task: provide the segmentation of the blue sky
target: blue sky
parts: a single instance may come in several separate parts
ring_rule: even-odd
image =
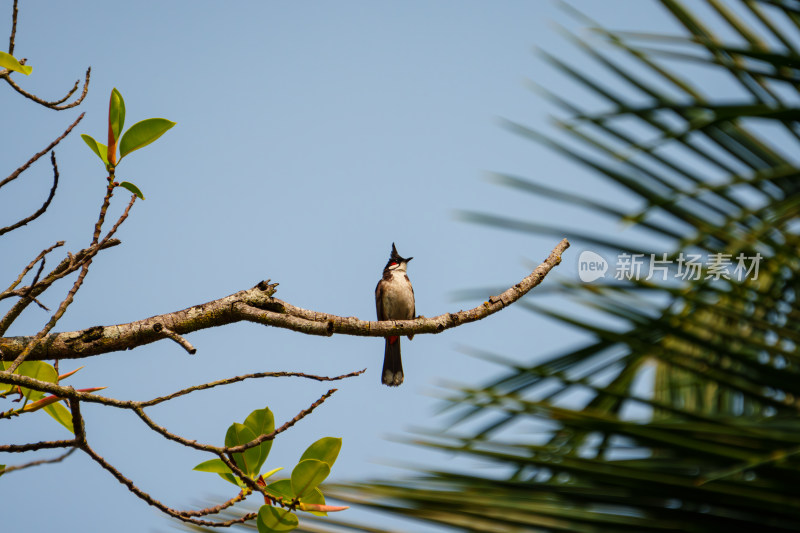
[[[219,298],[268,278],[281,284],[276,296],[300,307],[365,319],[375,317],[373,292],[394,241],[401,255],[415,257],[409,268],[420,314],[431,316],[477,305],[481,301],[453,301],[455,291],[478,287],[506,288],[519,280],[553,248],[560,238],[505,232],[459,221],[457,210],[472,210],[606,233],[624,231],[621,225],[492,184],[486,178],[490,172],[508,172],[622,204],[629,198],[575,165],[501,127],[505,118],[557,135],[547,116],[554,110],[526,86],[529,79],[589,107],[599,105],[535,56],[537,46],[578,65],[589,75],[604,75],[561,36],[552,21],[578,31],[582,26],[552,2],[224,2],[71,2],[69,9],[54,10],[52,3],[21,1],[15,56],[28,58],[34,74],[16,82],[45,98],[57,98],[91,65],[90,95],[78,109],[58,113],[38,107],[0,86],[2,173],[9,173],[43,147],[83,111],[87,118],[56,150],[62,181],[48,214],[0,241],[0,276],[10,280],[37,252],[62,238],[73,252],[88,243],[104,190],[104,169],[80,139],[81,132],[103,139],[109,91],[116,86],[126,100],[128,125],[148,117],[165,117],[178,123],[161,140],[124,160],[116,175],[138,185],[145,195],[119,233],[124,244],[101,255],[57,331],[128,322]],[[307,445],[323,436],[342,436],[345,444],[331,479],[340,480],[402,475],[399,463],[440,464],[443,458],[391,440],[415,427],[442,428],[447,419],[436,416],[436,387],[444,381],[480,384],[499,370],[464,354],[460,347],[474,347],[529,362],[580,342],[573,332],[515,308],[483,321],[403,343],[406,384],[395,390],[379,385],[383,340],[340,336],[324,339],[246,323],[189,334],[199,353],[191,357],[170,341],[79,362],[88,365],[70,382],[77,387],[108,386],[105,394],[122,399],[147,399],[198,383],[255,371],[290,370],[331,376],[367,367],[366,375],[343,383],[328,402],[276,441],[266,467],[292,466]],[[67,530],[135,532],[169,528],[169,523],[83,455],[76,454],[63,463],[5,477],[0,485],[8,530],[51,531],[53,522],[29,520],[44,511]],[[231,497],[230,486],[215,476],[190,471],[207,456],[164,441],[128,413],[86,405],[87,435],[97,451],[158,499],[175,508],[190,508],[214,496]],[[319,397],[328,385],[285,379],[255,381],[197,394],[150,410],[157,423],[190,438],[221,445],[227,425],[268,404],[282,424]],[[677,31],[654,2],[638,0],[574,0],[572,4],[614,29]],[[13,221],[35,209],[51,184],[45,157],[0,196],[2,223]],[[0,443],[69,438],[65,431],[43,415],[4,423]],[[31,307],[8,334],[32,334],[48,320],[46,313]],[[573,248],[556,274],[574,278],[578,249]],[[62,283],[44,301],[54,307],[69,288]],[[10,2],[2,2],[0,28],[10,28]],[[127,199],[119,194],[110,211],[118,216]]]

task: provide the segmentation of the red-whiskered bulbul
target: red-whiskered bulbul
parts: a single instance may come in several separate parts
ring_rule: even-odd
[[[415,306],[414,291],[407,274],[407,264],[413,257],[403,258],[398,254],[393,242],[390,259],[384,269],[382,279],[378,282],[375,293],[378,321],[393,320],[407,320],[415,317]],[[385,338],[385,354],[381,379],[382,383],[388,386],[398,386],[402,383],[404,378],[401,359],[400,340],[399,336],[390,336]],[[409,339],[413,339],[413,335],[408,335]]]

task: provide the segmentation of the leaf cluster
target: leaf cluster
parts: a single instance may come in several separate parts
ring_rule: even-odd
[[[261,473],[262,468],[267,459],[272,446],[272,438],[267,439],[241,452],[230,453],[233,463],[252,481],[262,488],[265,495],[265,504],[258,509],[257,526],[260,533],[276,531],[289,531],[298,527],[298,520],[295,514],[296,509],[320,516],[326,515],[328,511],[344,509],[326,506],[324,495],[318,487],[328,476],[341,448],[342,438],[325,437],[315,442],[306,449],[293,469],[290,478],[267,482],[270,477],[284,469],[280,467]],[[251,412],[243,423],[233,423],[226,432],[225,441],[226,449],[246,445],[275,432],[274,416],[268,407]],[[236,475],[222,459],[216,458],[197,465],[194,470],[216,473],[225,480],[237,486],[243,491],[250,491],[250,485]]]
[[[102,144],[87,134],[81,134],[82,139],[104,164],[110,175],[109,180],[113,182],[113,177],[117,166],[125,156],[155,141],[176,124],[164,118],[152,118],[143,120],[136,123],[123,133],[126,111],[123,97],[115,87],[111,93],[109,102],[108,123],[108,145]],[[145,199],[139,188],[132,183],[125,181],[118,184],[140,198]]]

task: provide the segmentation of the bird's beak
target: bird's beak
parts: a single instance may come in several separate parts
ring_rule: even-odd
[[[408,257],[410,258],[406,258],[405,261],[406,263],[411,261],[414,258],[412,257]]]

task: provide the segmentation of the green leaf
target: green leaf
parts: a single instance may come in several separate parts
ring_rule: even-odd
[[[315,459],[306,459],[299,462],[292,472],[291,481],[293,491],[296,497],[302,498],[306,494],[310,492],[326,479],[330,473],[330,466],[325,462]]]
[[[342,445],[342,438],[325,437],[315,442],[306,449],[301,458],[300,461],[307,459],[316,459],[325,463],[332,467],[338,456]]]
[[[257,520],[257,525],[259,533],[267,533],[275,531],[290,531],[298,527],[298,518],[287,509],[278,508],[268,505],[263,505],[259,510]]]
[[[115,141],[118,140],[124,126],[125,114],[125,105],[124,100],[118,90],[114,88],[111,93],[109,108],[109,123],[111,127]]]
[[[263,409],[255,410],[245,419],[244,424],[258,437],[262,435],[272,433],[275,428],[274,418],[273,414],[268,407]],[[260,451],[260,457],[258,462],[254,467],[256,474],[260,471],[270,452],[273,440],[266,440],[257,447]]]
[[[138,187],[130,182],[124,181],[119,184],[119,186],[124,188],[136,196],[143,200],[145,199],[142,193]]]
[[[54,367],[46,362],[38,361],[26,361],[21,364],[14,373],[50,383],[57,383],[58,375]],[[44,397],[45,393],[29,389],[22,387],[21,389],[24,396],[30,400],[35,401]],[[4,392],[14,387],[13,385],[6,385],[0,384],[0,392]],[[7,369],[13,363],[9,361],[0,363],[0,368]]]
[[[74,434],[74,429],[72,421],[72,416],[70,411],[63,403],[59,402],[44,407],[43,410],[61,424],[69,431]]]
[[[90,136],[86,134],[82,134],[81,137],[90,148],[104,163],[104,164],[108,165],[107,154],[107,146],[103,144],[98,142]]]
[[[195,466],[192,470],[204,472],[219,473],[232,473],[228,467],[223,461],[218,458],[214,458],[203,462]]]
[[[120,160],[128,154],[153,142],[176,124],[164,118],[152,118],[138,122],[125,132],[120,142]]]
[[[254,477],[259,473],[254,467],[260,463],[260,445],[247,450],[243,453],[232,453],[235,464],[249,476]],[[243,424],[235,423],[230,426],[226,435],[225,442],[226,447],[238,446],[250,442],[256,438],[255,433],[249,428]]]
[[[267,479],[279,471],[283,470],[283,467],[278,467],[276,468],[271,470],[267,472],[260,475],[261,478],[265,480]]]
[[[12,71],[16,71],[28,75],[32,72],[32,67],[30,66],[20,64],[18,60],[11,55],[5,52],[0,51],[0,67],[8,69]]]
[[[308,504],[312,504],[325,505],[325,499],[323,494],[318,487],[307,493],[302,499],[302,503]],[[314,515],[319,516],[327,516],[327,512],[323,511],[305,511]]]
[[[271,495],[281,498],[288,502],[295,498],[295,494],[292,489],[292,482],[288,479],[282,479],[269,484],[266,488]]]
[[[222,460],[215,458],[199,464],[192,469],[196,471],[216,473],[225,480],[235,485],[239,486],[236,476],[234,476]]]

